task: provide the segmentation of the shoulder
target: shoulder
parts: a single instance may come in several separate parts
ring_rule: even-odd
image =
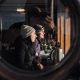
[[[26,43],[28,42],[24,40],[26,39],[23,39],[20,35],[15,41],[15,46],[23,46],[28,45]]]

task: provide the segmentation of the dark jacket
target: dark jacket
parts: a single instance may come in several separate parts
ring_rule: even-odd
[[[16,62],[17,66],[21,67],[22,68],[30,68],[28,67],[32,66],[32,62],[35,56],[35,49],[34,44],[31,43],[27,41],[27,40],[20,37],[16,40],[15,45],[15,51],[16,57],[17,61],[16,59],[17,63]]]

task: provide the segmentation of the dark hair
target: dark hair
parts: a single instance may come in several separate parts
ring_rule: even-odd
[[[42,11],[40,7],[37,6],[33,7],[33,6],[30,8],[28,13],[30,17],[37,17],[44,18],[48,15],[51,15],[49,14],[51,13]]]
[[[37,32],[41,31],[43,27],[42,25],[36,24],[32,27],[37,31],[35,32]]]
[[[32,17],[36,17],[40,16],[41,11],[42,12],[40,8],[38,7],[31,7],[28,12],[28,13],[30,17],[34,16]]]
[[[11,29],[21,29],[21,25],[22,26],[24,22],[17,22],[13,24],[8,28]]]

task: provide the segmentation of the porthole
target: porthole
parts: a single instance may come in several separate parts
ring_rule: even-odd
[[[12,1],[4,0],[0,7],[0,45],[0,68],[1,76],[2,76],[11,80],[15,79],[16,80],[64,80],[68,75],[70,70],[79,59],[79,24],[79,15],[80,11],[78,7],[79,7],[79,3],[78,1],[70,0],[72,1],[66,0],[68,1],[62,0],[43,0],[39,1],[35,0],[27,0],[21,1],[23,0],[16,1]],[[32,26],[37,23],[42,25],[45,27],[47,27],[44,20],[46,16],[50,16],[52,19],[54,23],[56,28],[54,33],[54,39],[50,39],[53,37],[49,35],[47,35],[49,41],[52,41],[52,43],[47,41],[45,41],[43,45],[44,49],[41,49],[45,51],[45,55],[41,55],[43,56],[43,60],[42,62],[45,66],[43,70],[37,70],[39,71],[33,70],[27,70],[19,67],[15,65],[15,58],[14,60],[15,55],[14,52],[15,48],[12,44],[14,41],[16,37],[20,35],[20,29],[22,24],[26,24]],[[37,9],[38,11],[38,12],[34,10]],[[67,69],[64,68],[68,67],[67,68]],[[48,55],[47,57],[45,56]]]

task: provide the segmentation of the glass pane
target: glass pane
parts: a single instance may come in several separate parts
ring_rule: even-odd
[[[73,41],[74,41],[75,35],[76,30],[75,32],[74,26],[72,29],[72,22],[75,22],[71,19],[73,18],[71,11],[68,6],[63,5],[60,1],[61,0],[17,0],[11,1],[12,0],[7,0],[3,2],[0,7],[0,44],[1,58],[3,59],[10,64],[17,67],[21,69],[24,69],[29,70],[26,64],[29,64],[25,61],[29,58],[32,60],[32,64],[35,59],[34,55],[30,54],[31,55],[27,57],[26,54],[32,50],[31,47],[34,47],[30,44],[27,51],[20,54],[19,55],[19,51],[17,55],[16,51],[16,47],[15,47],[17,43],[16,42],[18,38],[22,36],[21,33],[21,31],[23,27],[23,25],[29,26],[35,28],[35,25],[42,26],[41,31],[43,28],[43,31],[42,32],[38,31],[38,34],[37,32],[38,28],[34,30],[36,30],[36,34],[40,47],[39,45],[40,49],[39,56],[37,56],[40,64],[39,66],[39,67],[35,63],[35,65],[31,64],[30,66],[30,70],[34,70],[32,71],[36,70],[32,68],[35,66],[38,67],[38,68],[41,67],[42,67],[44,71],[44,69],[47,69],[47,67],[54,66],[64,59],[65,56],[68,52],[71,46]],[[18,46],[20,51],[22,50],[21,46],[22,45]],[[35,50],[35,56],[37,53],[37,47]],[[45,39],[41,39],[42,36]],[[18,63],[15,62],[19,62],[19,66]],[[29,40],[28,38],[27,41]],[[24,47],[26,48],[25,45]],[[40,35],[41,33],[41,37]],[[41,69],[37,69],[39,70]],[[31,37],[31,34],[30,35]],[[30,39],[31,41],[31,38]]]

